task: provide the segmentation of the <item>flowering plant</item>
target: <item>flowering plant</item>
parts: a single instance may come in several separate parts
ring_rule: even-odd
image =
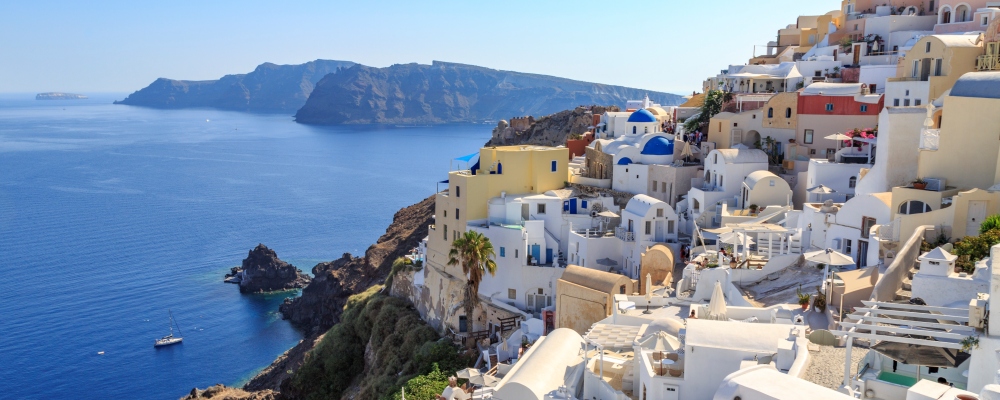
[[[862,129],[856,128],[852,130],[842,133],[846,136],[853,138],[873,139],[877,137],[877,127],[875,128],[866,128]],[[845,140],[844,143],[845,146],[850,146],[854,145],[858,147],[862,145],[867,143],[862,142],[854,143],[853,139],[849,140]]]

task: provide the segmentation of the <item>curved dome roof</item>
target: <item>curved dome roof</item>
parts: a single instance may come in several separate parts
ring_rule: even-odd
[[[648,123],[657,122],[656,118],[652,113],[645,109],[641,109],[632,113],[626,122],[639,123]]]
[[[641,152],[644,155],[673,155],[673,143],[665,137],[659,136],[649,140],[644,146]]]
[[[617,165],[627,165],[632,164],[632,160],[628,157],[622,157],[617,163]]]

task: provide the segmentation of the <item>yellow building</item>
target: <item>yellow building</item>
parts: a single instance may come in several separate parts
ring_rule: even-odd
[[[480,149],[480,169],[449,172],[448,189],[437,194],[435,200],[435,223],[429,229],[427,251],[425,265],[429,268],[425,284],[430,291],[430,302],[425,320],[439,328],[451,327],[457,332],[460,325],[459,314],[464,313],[459,306],[462,298],[461,291],[466,281],[460,266],[447,266],[448,256],[453,241],[467,230],[467,221],[488,218],[488,200],[502,195],[541,194],[547,191],[563,188],[569,179],[568,164],[569,155],[567,148],[531,146],[503,146]]]
[[[919,154],[917,176],[923,179],[934,178],[944,179],[945,186],[964,190],[975,188],[988,189],[998,182],[1000,175],[1000,112],[1000,72],[972,72],[964,75],[956,82],[949,95],[944,97],[939,129],[926,131],[922,140],[922,150]],[[936,141],[935,145],[927,144]]]
[[[632,295],[636,291],[635,282],[623,275],[606,272],[574,265],[569,265],[557,283],[556,310],[556,327],[573,329],[581,334],[586,333],[593,324],[604,319],[613,313],[614,301],[614,295],[618,294],[627,295]]]
[[[900,61],[897,70],[897,76],[888,80],[886,90],[885,105],[894,107],[925,105],[937,99],[946,91],[951,88],[960,77],[969,72],[976,71],[977,60],[984,52],[982,33],[974,34],[948,35],[930,35],[919,39]]]

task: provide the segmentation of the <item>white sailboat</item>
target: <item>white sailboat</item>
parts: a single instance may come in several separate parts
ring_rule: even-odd
[[[168,313],[170,321],[170,334],[161,338],[156,340],[153,347],[160,347],[167,346],[183,342],[183,337],[173,335],[173,329],[176,324],[172,316],[172,314],[168,309]],[[178,325],[177,327],[179,336],[181,333]]]

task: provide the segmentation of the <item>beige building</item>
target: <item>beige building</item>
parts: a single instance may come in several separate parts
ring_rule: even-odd
[[[448,188],[435,196],[435,223],[429,228],[425,266],[427,270],[425,285],[426,293],[421,295],[418,308],[425,320],[438,329],[452,328],[457,333],[463,328],[484,328],[487,321],[481,315],[476,317],[475,325],[469,323],[461,306],[462,294],[466,280],[460,266],[447,266],[448,256],[453,241],[466,231],[468,221],[488,218],[488,199],[517,194],[539,194],[564,187],[569,178],[568,167],[568,149],[533,146],[504,146],[480,149],[479,170],[453,171],[449,173]]]
[[[798,115],[798,92],[779,93],[772,96],[761,108],[740,113],[722,112],[713,117],[710,121],[707,132],[708,141],[716,143],[716,149],[726,149],[731,148],[737,144],[742,144],[750,148],[755,148],[757,143],[767,137],[773,138],[782,146],[787,145],[789,139],[794,139]]]
[[[771,172],[766,170],[761,170],[750,173],[744,180],[742,185],[740,201],[737,205],[738,208],[746,209],[753,205],[760,207],[769,206],[783,206],[791,204],[792,191],[788,183],[783,179]]]
[[[640,279],[641,283],[638,291],[641,295],[645,295],[645,277],[649,274],[654,287],[673,287],[673,271],[675,265],[673,251],[668,247],[662,244],[656,244],[649,248],[641,254],[640,271]]]
[[[935,178],[944,180],[943,186],[965,190],[973,188],[989,188],[998,182],[1000,175],[1000,164],[997,159],[1000,154],[1000,111],[1000,72],[972,72],[964,75],[957,81],[949,95],[944,97],[939,130],[929,130],[922,140],[922,150],[919,154],[917,176],[926,180]],[[929,141],[937,141],[936,146],[929,145]]]
[[[976,71],[978,58],[984,54],[983,39],[982,34],[930,35],[919,39],[900,61],[897,67],[897,76],[888,80],[886,87],[886,106],[921,106],[937,99],[946,91],[952,87],[959,78],[966,73]]]
[[[635,282],[622,275],[573,265],[569,265],[557,283],[556,294],[556,328],[569,328],[583,335],[593,324],[612,314],[614,305],[614,295],[619,294],[632,295],[635,291]]]

